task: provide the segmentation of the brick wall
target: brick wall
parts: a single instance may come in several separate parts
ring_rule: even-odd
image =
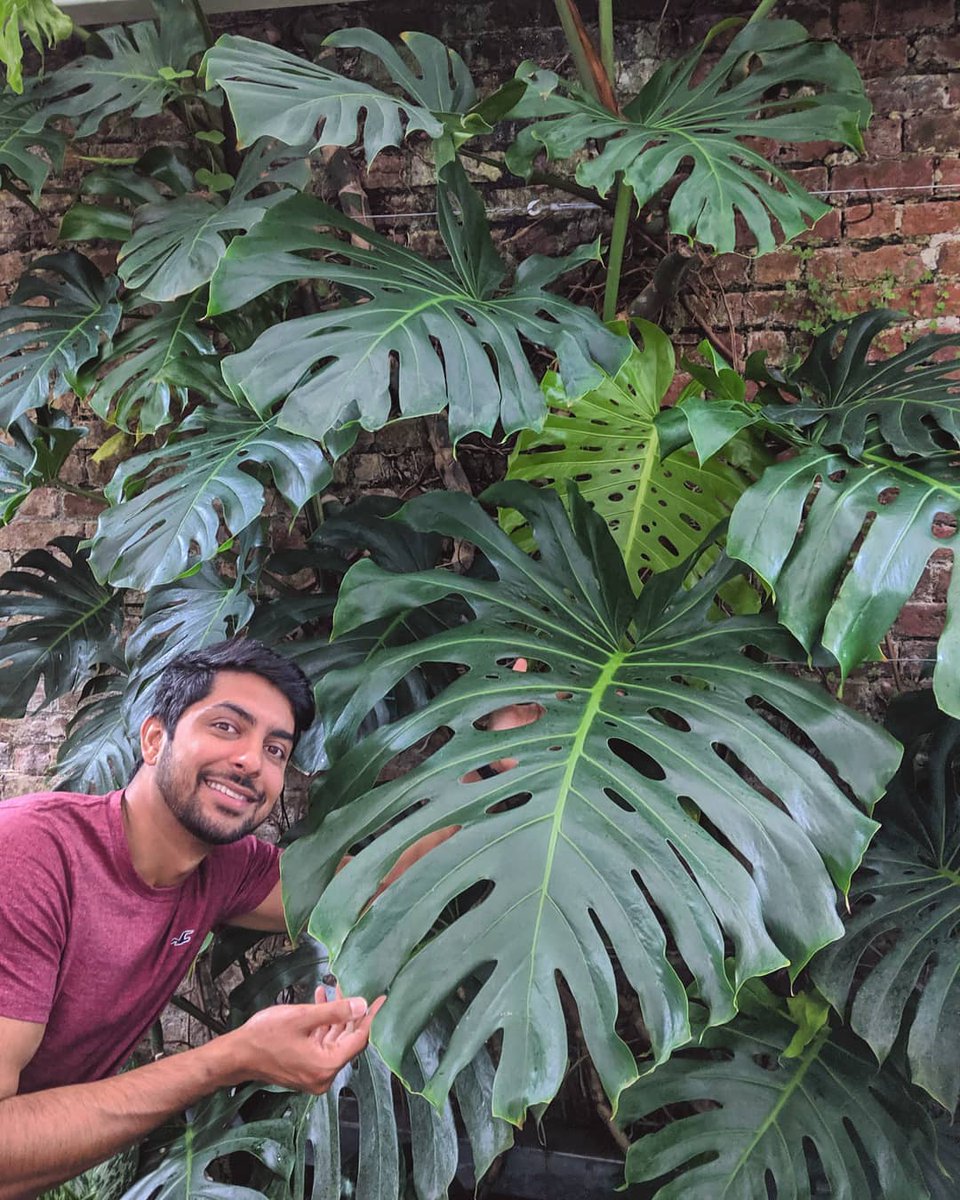
[[[858,63],[876,110],[862,159],[826,146],[806,147],[798,158],[779,146],[767,148],[779,161],[792,166],[807,189],[824,193],[832,211],[799,243],[755,262],[746,254],[728,255],[700,269],[689,296],[664,314],[664,323],[686,349],[709,334],[738,355],[762,347],[776,356],[797,345],[797,327],[810,331],[840,313],[882,303],[905,309],[916,323],[960,329],[960,73],[960,27],[954,0],[894,4],[887,0],[779,4],[777,15],[795,17],[817,36],[836,38]],[[524,57],[558,67],[566,55],[551,1],[517,0],[469,5],[408,0],[386,6],[366,3],[254,14],[215,25],[304,51],[332,28],[363,23],[391,37],[410,27],[438,34],[462,51],[483,88],[507,77]],[[661,57],[693,43],[715,19],[753,6],[714,0],[706,16],[692,0],[618,4],[619,82],[625,90],[643,80]],[[909,685],[929,658],[942,615],[950,557],[934,562],[895,631],[889,648],[896,660],[861,671],[845,690],[850,701],[875,713],[891,691]],[[495,210],[493,223],[506,252],[518,258],[596,236],[608,217],[591,208],[528,214],[532,191],[488,177],[483,185]],[[414,155],[383,154],[364,179],[373,213],[402,215],[385,226],[423,249],[437,241],[431,217],[406,217],[432,209],[431,167]],[[73,162],[49,188],[37,216],[8,196],[0,217],[0,289],[7,293],[25,263],[51,245],[59,217],[75,196],[80,164]],[[387,458],[380,454],[386,438],[366,439],[342,481],[345,490],[440,486],[425,437],[401,428]],[[22,723],[0,722],[0,796],[38,786],[64,728],[68,707],[60,704]],[[59,533],[88,533],[97,507],[81,497],[48,489],[34,495],[0,537],[0,571],[22,551]],[[160,117],[136,128],[128,121],[116,121],[87,151],[118,156],[180,135],[176,124]],[[657,259],[649,241],[664,243],[662,224],[655,213],[637,232],[624,295],[643,288]],[[476,480],[501,470],[502,454],[470,438],[460,454],[468,475]],[[101,488],[110,471],[90,461],[96,430],[77,480]]]

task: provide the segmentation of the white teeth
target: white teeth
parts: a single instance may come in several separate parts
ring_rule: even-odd
[[[209,787],[220,792],[225,795],[235,800],[246,801],[248,798],[244,795],[234,791],[220,782],[207,780],[207,783]]]

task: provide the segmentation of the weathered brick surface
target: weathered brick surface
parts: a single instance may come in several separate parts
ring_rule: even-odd
[[[775,361],[802,347],[802,330],[879,303],[902,307],[920,330],[933,320],[955,329],[960,321],[960,29],[953,0],[892,4],[871,0],[781,0],[776,15],[800,20],[817,37],[838,39],[864,75],[875,111],[862,158],[828,145],[757,145],[830,206],[826,215],[793,245],[756,262],[747,252],[727,256],[697,274],[691,303],[671,305],[663,320],[681,347],[690,348],[709,331],[745,351],[765,348]],[[392,39],[409,27],[439,34],[462,51],[483,93],[510,74],[524,57],[564,70],[567,56],[552,0],[497,0],[484,6],[400,0],[387,5],[362,3],[214,18],[215,31],[240,32],[305,54],[333,28],[365,23]],[[662,0],[634,0],[619,7],[619,84],[636,89],[663,56],[693,45],[717,18],[752,11],[752,0],[715,0],[704,8],[663,5]],[[609,216],[595,211],[525,212],[531,198],[570,199],[541,189],[533,191],[484,167],[476,176],[493,208],[492,226],[510,259],[562,251],[568,244],[609,232]],[[892,688],[917,677],[913,662],[931,658],[952,561],[948,552],[929,569],[895,632],[901,666],[873,666],[847,685],[845,700],[875,711]],[[62,176],[50,182],[38,216],[9,196],[0,210],[0,296],[8,296],[26,262],[49,249],[60,216],[74,199],[84,164],[71,155]],[[411,438],[392,430],[360,444],[351,465],[338,468],[339,484],[369,490],[396,491],[397,478],[436,484],[432,455],[421,434]],[[0,570],[7,569],[22,551],[59,533],[88,534],[96,522],[97,502],[74,494],[47,490],[32,498],[9,528],[0,531]],[[0,796],[38,783],[65,725],[70,706],[61,704],[23,723],[0,722]],[[387,151],[365,170],[363,179],[374,213],[417,214],[433,209],[432,166],[422,156]],[[144,123],[122,117],[85,145],[84,153],[119,157],[184,138],[175,119],[163,116]],[[644,287],[657,260],[647,238],[666,245],[662,215],[655,205],[638,233],[622,302]],[[379,226],[429,254],[439,242],[433,217],[414,217]],[[91,463],[86,450],[69,481],[101,492],[111,470]],[[465,444],[461,461],[479,480],[497,460]],[[92,255],[104,270],[112,268],[112,250],[105,245]]]

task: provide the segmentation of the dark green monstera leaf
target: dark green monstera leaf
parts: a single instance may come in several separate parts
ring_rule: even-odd
[[[22,182],[35,203],[39,201],[41,191],[52,167],[57,173],[62,169],[66,140],[59,131],[44,129],[35,104],[31,101],[29,92],[23,97],[5,90],[0,96],[0,186],[7,187],[12,179]]]
[[[188,388],[176,382],[180,377],[177,365],[182,358],[214,355],[214,347],[209,335],[197,325],[206,308],[203,293],[187,295],[150,311],[140,308],[127,313],[132,323],[103,352],[99,363],[89,365],[81,372],[77,383],[78,389],[97,415],[124,430],[134,429],[141,434],[152,434],[177,415],[176,409],[187,402]]]
[[[790,392],[794,399],[791,403],[767,403],[763,415],[808,431],[822,445],[839,447],[854,457],[860,457],[868,444],[886,443],[899,457],[937,455],[945,449],[957,450],[960,435],[960,335],[927,334],[900,352],[875,361],[867,361],[872,343],[886,329],[904,316],[890,310],[875,310],[834,325],[817,337],[807,358],[793,373],[767,372],[761,368],[752,373],[767,385],[767,395],[777,387]]]
[[[170,194],[177,198],[196,188],[193,172],[181,158],[179,149],[154,145],[132,165],[112,165],[99,168],[85,174],[80,183],[81,195],[90,198],[70,206],[62,218],[59,234],[60,241],[84,241],[95,238],[122,242],[128,240],[133,230],[133,211],[145,204],[157,204]]]
[[[95,794],[102,794],[125,785],[133,776],[137,763],[135,731],[129,730],[124,711],[124,677],[120,675],[96,676],[84,687],[77,710],[69,724],[66,735],[58,750],[55,774],[55,786],[61,790]]]
[[[212,1165],[232,1154],[248,1154],[265,1169],[273,1187],[267,1195],[289,1197],[291,1193],[282,1185],[288,1185],[294,1170],[296,1124],[291,1118],[298,1099],[292,1093],[273,1098],[262,1118],[243,1121],[239,1113],[258,1091],[256,1084],[231,1092],[221,1091],[190,1109],[183,1120],[183,1133],[168,1143],[158,1164],[141,1168],[138,1179],[124,1194],[123,1200],[245,1200],[264,1200],[264,1192],[240,1185],[217,1182],[208,1173]]]
[[[141,453],[121,465],[104,493],[112,505],[100,517],[91,552],[91,564],[98,577],[114,586],[134,586],[144,590],[173,580],[192,564],[214,558],[221,545],[221,522],[231,536],[239,534],[263,514],[264,486],[250,469],[264,468],[295,513],[331,479],[331,466],[320,446],[311,440],[278,428],[277,418],[216,398],[190,414],[159,450]]]
[[[18,559],[13,569],[0,577],[0,717],[24,717],[36,687],[43,682],[45,704],[76,689],[94,674],[99,666],[120,666],[117,643],[122,623],[122,594],[98,584],[89,568],[86,552],[79,548],[79,538],[57,537],[49,545],[69,560],[66,564],[47,549],[29,551]]]
[[[10,522],[23,502],[34,488],[56,480],[65,461],[76,444],[86,433],[86,427],[73,426],[67,414],[55,409],[40,409],[36,425],[25,416],[18,418],[7,430],[9,440],[0,444],[0,527]]]
[[[224,360],[224,378],[259,407],[284,399],[279,424],[324,440],[330,432],[354,420],[367,429],[379,429],[391,416],[391,376],[396,371],[400,410],[407,416],[437,412],[449,403],[451,433],[455,441],[473,429],[491,433],[500,419],[506,432],[542,424],[545,402],[523,348],[523,340],[556,353],[564,384],[573,395],[602,382],[601,368],[615,374],[629,348],[590,312],[544,290],[561,274],[597,256],[597,246],[583,246],[562,260],[533,255],[520,264],[510,288],[502,285],[508,270],[493,246],[481,202],[457,164],[446,167],[438,196],[441,231],[451,260],[429,260],[376,234],[312,197],[301,196],[277,206],[252,232],[232,243],[211,284],[211,315],[235,308],[280,282],[303,278],[321,279],[369,297],[369,301],[283,322],[266,331],[247,351]],[[352,245],[336,236],[335,231],[361,235],[369,248]]]
[[[251,229],[290,189],[303,186],[307,178],[306,167],[296,148],[281,147],[267,138],[250,148],[228,197],[207,199],[191,194],[141,207],[135,212],[132,235],[120,251],[118,272],[125,285],[147,300],[168,302],[194,292],[209,281],[226,250],[230,234]],[[267,183],[275,185],[275,191],[255,197],[251,194]]]
[[[445,997],[476,971],[482,982],[437,1068],[419,1090],[434,1103],[442,1101],[457,1073],[494,1031],[503,1031],[493,1110],[511,1122],[554,1095],[566,1068],[566,1030],[555,978],[561,972],[576,1001],[589,1049],[613,1103],[638,1072],[634,1056],[616,1034],[617,992],[606,939],[639,999],[657,1062],[690,1038],[687,993],[666,951],[675,946],[716,1024],[732,1017],[743,981],[789,963],[796,971],[816,949],[843,932],[834,908],[876,827],[842,792],[830,773],[772,724],[776,712],[797,725],[866,806],[873,805],[900,756],[893,740],[822,693],[755,660],[748,647],[789,655],[793,644],[767,617],[708,618],[717,590],[735,570],[724,561],[690,591],[681,587],[691,563],[652,578],[635,600],[618,548],[600,517],[573,495],[569,520],[557,495],[514,482],[489,490],[484,501],[518,509],[530,523],[541,558],[527,556],[467,496],[423,496],[402,511],[406,523],[475,543],[498,578],[463,578],[444,570],[397,576],[365,560],[354,565],[341,588],[334,633],[453,595],[463,596],[476,619],[413,645],[386,649],[357,669],[331,672],[317,689],[334,766],[316,792],[311,827],[283,856],[284,895],[291,929],[308,928],[332,951],[343,987],[361,994],[389,993],[374,1026],[374,1041],[394,1071]],[[462,673],[425,708],[353,742],[365,715],[413,665],[431,662],[458,664]],[[392,884],[388,901],[364,905],[396,857],[421,834],[454,824],[463,828]],[[376,788],[379,774],[396,756],[441,727],[446,743],[408,774]],[[482,716],[515,703],[538,704],[545,714],[534,724],[497,733],[482,727]],[[462,781],[471,769],[503,757],[517,757],[520,765],[494,778]],[[366,847],[334,878],[341,854],[358,844]],[[529,660],[525,675],[507,665],[518,655]],[[735,964],[725,966],[726,943],[736,946]],[[444,910],[460,896],[460,916]]]
[[[21,279],[9,305],[0,314],[0,427],[7,428],[30,408],[38,409],[71,390],[73,373],[96,355],[102,338],[111,338],[119,323],[122,308],[116,298],[117,284],[114,278],[105,279],[89,260],[73,251],[37,258]],[[47,302],[42,308],[28,302],[38,299]]]
[[[817,956],[812,969],[818,987],[883,1063],[901,1029],[907,1036],[906,1050],[912,1079],[952,1112],[960,1099],[960,1047],[955,1036],[960,1020],[960,944],[956,938],[960,915],[960,799],[957,788],[960,765],[960,722],[939,712],[929,691],[900,698],[892,710],[888,728],[907,743],[905,761],[883,801],[883,825],[854,881],[851,896],[853,911],[843,939]]]
[[[420,130],[435,138],[445,131],[441,120],[415,98],[413,102],[389,95],[365,81],[352,80],[275,47],[243,37],[224,34],[206,54],[202,69],[209,84],[221,87],[227,97],[242,144],[250,144],[260,136],[273,137],[289,145],[307,143],[316,149],[319,145],[349,146],[359,139],[362,122],[365,158],[369,164],[384,147],[399,145],[404,135]],[[360,33],[364,31],[343,31],[340,37]]]
[[[892,1071],[878,1073],[866,1047],[844,1030],[824,1025],[795,1042],[799,1028],[783,1003],[756,981],[745,989],[743,1010],[729,1026],[707,1030],[695,1051],[680,1053],[635,1084],[625,1096],[617,1120],[626,1125],[677,1105],[696,1106],[695,1114],[667,1120],[665,1127],[640,1137],[627,1152],[626,1181],[659,1185],[648,1194],[655,1200],[757,1200],[761,1197],[834,1200],[889,1200],[893,1197],[927,1199],[921,1164],[934,1152],[931,1123],[904,1080]]]
[[[522,431],[509,461],[507,479],[547,482],[563,495],[569,481],[576,481],[580,493],[606,521],[623,556],[636,591],[644,573],[669,569],[686,558],[718,523],[728,517],[743,491],[762,469],[762,455],[745,443],[740,445],[742,464],[735,465],[735,453],[699,466],[689,451],[678,451],[661,460],[661,444],[656,422],[664,396],[674,379],[675,359],[670,339],[653,324],[636,321],[643,343],[642,349],[629,340],[630,354],[618,374],[583,396],[568,396],[557,374],[548,371],[541,384],[550,410],[541,432]],[[531,549],[529,535],[517,513],[504,513],[503,528],[518,535],[523,548]]]
[[[294,1165],[288,1200],[303,1200],[306,1168],[313,1166],[312,1200],[341,1200],[345,1178],[351,1176],[357,1200],[401,1200],[401,1130],[408,1130],[414,1188],[418,1200],[445,1200],[459,1165],[458,1125],[466,1133],[477,1178],[481,1179],[495,1159],[513,1144],[513,1128],[491,1115],[492,1061],[484,1048],[460,1075],[454,1085],[459,1123],[450,1101],[436,1110],[421,1097],[393,1089],[390,1070],[372,1047],[340,1073],[325,1097],[291,1096],[263,1100],[286,1110],[293,1129]],[[250,974],[230,994],[230,1027],[237,1027],[255,1012],[292,995],[311,999],[329,967],[324,948],[307,938],[292,952],[269,961]],[[455,996],[418,1039],[411,1054],[410,1072],[429,1070],[447,1043],[464,1007]],[[359,1124],[355,1167],[350,1163],[345,1134],[350,1124]],[[325,987],[328,998],[334,999],[333,987]],[[354,1103],[344,1102],[348,1094]]]
[[[664,63],[618,116],[575,85],[562,83],[555,74],[524,64],[517,73],[527,81],[534,108],[541,97],[551,118],[526,128],[508,156],[508,164],[518,173],[528,173],[537,152],[545,148],[549,157],[560,160],[580,151],[593,139],[603,142],[599,155],[582,160],[576,171],[578,182],[606,194],[621,173],[641,207],[658,195],[689,164],[669,202],[668,216],[672,232],[692,237],[725,253],[736,249],[736,217],[741,217],[755,237],[760,254],[774,249],[778,239],[771,217],[783,238],[792,238],[829,211],[828,206],[805,191],[786,171],[769,162],[744,139],[769,138],[779,143],[838,142],[859,151],[870,106],[854,63],[834,43],[810,41],[802,25],[787,20],[763,20],[747,24],[735,36],[709,71],[700,73],[704,52],[722,26],[713,31],[701,46],[679,60]]]
[[[810,651],[820,642],[837,658],[843,676],[877,653],[877,648],[913,591],[934,551],[951,546],[957,530],[950,525],[960,513],[960,479],[956,468],[943,459],[907,463],[866,450],[864,466],[830,450],[810,447],[795,457],[768,467],[759,481],[745,492],[731,516],[727,544],[730,554],[748,563],[770,586],[777,596],[779,618]],[[937,647],[938,659],[934,677],[937,699],[946,711],[960,714],[960,606],[955,579],[951,584],[945,628]]]
[[[160,23],[139,22],[127,27],[111,27],[99,31],[90,41],[96,52],[77,59],[49,74],[34,93],[46,120],[64,116],[74,123],[76,136],[84,137],[95,133],[106,118],[130,109],[134,118],[153,117],[162,112],[168,103],[185,95],[180,79],[193,73],[187,69],[192,57],[204,50],[203,31],[186,4],[168,0],[163,4]]]

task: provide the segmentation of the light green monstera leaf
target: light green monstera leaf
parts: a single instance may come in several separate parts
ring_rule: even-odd
[[[744,139],[769,138],[779,143],[836,142],[859,151],[870,108],[854,63],[833,43],[811,41],[801,24],[785,20],[761,20],[742,27],[709,70],[700,72],[705,51],[727,22],[713,30],[703,44],[679,60],[664,63],[631,101],[616,115],[576,85],[564,83],[554,74],[523,63],[517,74],[529,84],[526,111],[542,110],[549,117],[524,129],[506,159],[512,170],[528,175],[536,154],[544,148],[551,159],[563,159],[579,152],[593,139],[603,144],[598,156],[582,159],[575,172],[579,182],[606,194],[621,174],[641,207],[653,199],[690,163],[669,201],[668,216],[671,230],[728,253],[737,245],[736,218],[742,218],[756,239],[760,254],[773,250],[779,238],[792,238],[829,211],[828,206],[805,191],[785,170],[769,162]]]
[[[841,935],[835,889],[845,891],[876,826],[839,788],[834,771],[869,809],[897,764],[900,748],[880,730],[793,676],[763,665],[750,647],[789,657],[793,643],[768,617],[710,618],[715,594],[736,568],[723,561],[690,590],[682,588],[690,563],[650,579],[636,600],[618,549],[602,519],[573,495],[570,518],[553,492],[510,482],[489,490],[483,501],[519,510],[531,524],[540,558],[525,555],[469,497],[451,494],[422,496],[401,513],[407,524],[474,542],[489,566],[474,579],[444,570],[397,575],[365,560],[353,565],[341,587],[333,635],[454,594],[463,597],[475,618],[413,644],[389,646],[354,669],[330,672],[317,689],[331,766],[316,794],[307,833],[284,854],[282,872],[289,925],[308,929],[331,950],[342,986],[360,994],[389,994],[372,1036],[390,1067],[408,1078],[404,1057],[430,1018],[463,980],[479,984],[436,1069],[414,1087],[436,1104],[485,1040],[501,1030],[502,1043],[493,1096],[495,1114],[518,1124],[529,1106],[550,1101],[566,1071],[566,1027],[555,978],[561,973],[576,1002],[587,1044],[612,1103],[637,1076],[636,1058],[615,1032],[618,1005],[611,953],[637,995],[658,1063],[691,1037],[687,995],[677,968],[690,972],[715,1024],[731,1019],[743,981],[789,964],[795,973],[817,948]],[[437,661],[461,667],[461,673],[427,705],[355,740],[364,717],[412,667]],[[461,829],[392,884],[388,898],[366,903],[396,856],[425,833],[454,825]],[[441,727],[447,740],[428,759],[401,777],[375,787],[387,763]],[[481,717],[523,702],[543,708],[540,721],[505,731],[487,729]],[[779,713],[803,730],[822,757],[817,759],[776,728]],[[519,765],[491,778],[464,779],[472,768],[513,757]],[[343,852],[364,846],[335,877]],[[526,674],[508,667],[519,655],[529,662]]]
[[[568,482],[576,481],[579,492],[607,522],[622,555],[635,591],[646,574],[670,569],[686,558],[718,523],[727,518],[744,490],[763,471],[764,455],[744,439],[702,466],[686,448],[661,459],[661,442],[656,420],[675,373],[674,350],[666,333],[646,321],[634,322],[643,342],[642,348],[628,338],[631,353],[617,374],[583,396],[569,396],[555,372],[546,372],[542,384],[549,410],[542,432],[522,431],[508,465],[507,478],[547,483],[564,496]],[[530,533],[516,512],[506,512],[500,520],[526,550],[532,547]]]
[[[50,0],[0,0],[0,61],[6,69],[6,83],[13,93],[20,95],[24,90],[22,72],[23,38],[27,38],[36,50],[42,54],[45,46],[53,46],[71,35],[73,28],[73,20]]]

